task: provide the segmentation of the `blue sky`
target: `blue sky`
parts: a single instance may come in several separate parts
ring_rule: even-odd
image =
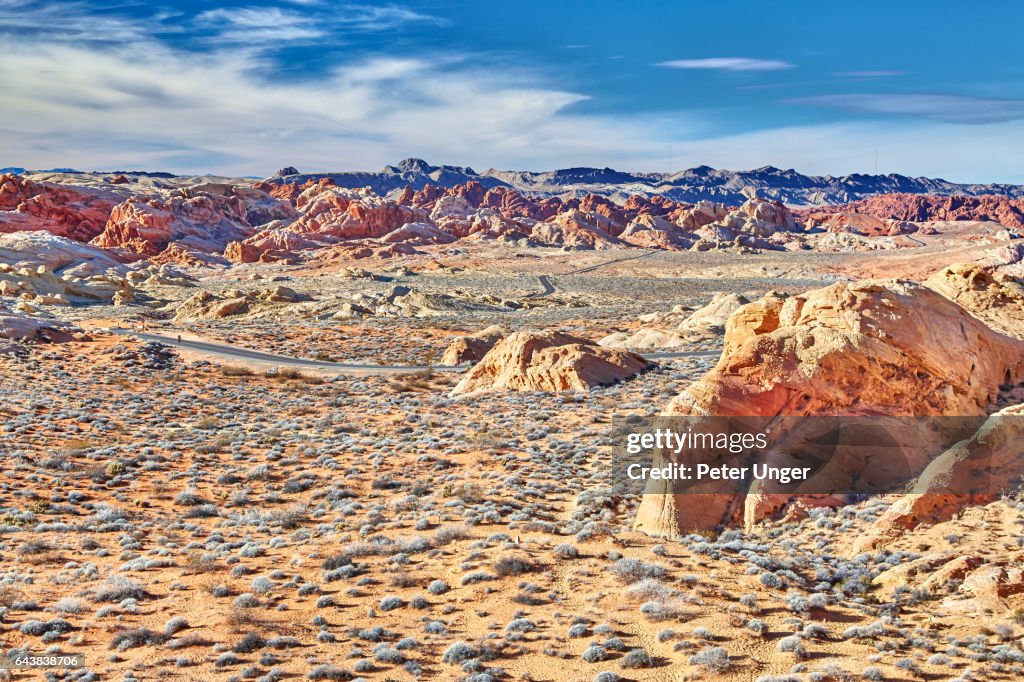
[[[893,172],[963,181],[1024,183],[1024,61],[1017,49],[1024,4],[1000,2],[608,2],[407,2],[400,4],[351,4],[313,0],[260,4],[248,2],[45,2],[0,0],[0,166],[149,169],[263,175],[290,164],[304,171],[376,168],[415,155],[436,163],[533,170],[583,165],[664,172],[704,164],[738,170],[771,165],[817,174],[876,171]]]

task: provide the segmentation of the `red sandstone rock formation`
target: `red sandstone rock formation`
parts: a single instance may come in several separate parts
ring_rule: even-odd
[[[811,219],[823,223],[836,214],[863,214],[877,218],[911,222],[944,221],[993,221],[1009,227],[1024,227],[1024,199],[1014,199],[997,195],[969,196],[937,196],[906,194],[885,194],[842,205],[797,212],[802,220]]]
[[[923,285],[887,280],[837,284],[784,299],[776,295],[741,308],[728,319],[722,357],[714,369],[671,402],[666,413],[685,416],[738,416],[763,417],[825,415],[983,415],[996,398],[1001,385],[1024,377],[1024,343],[989,328],[957,304]],[[780,500],[750,495],[741,509],[734,494],[703,494],[700,505],[674,493],[667,483],[644,497],[634,527],[649,533],[672,536],[693,528],[707,528],[743,519],[749,526],[777,508]],[[887,467],[889,462],[865,462],[864,476],[868,466]]]
[[[245,203],[239,198],[185,190],[176,190],[166,200],[132,197],[113,208],[104,231],[90,243],[105,248],[121,248],[148,256],[156,256],[172,242],[207,253],[220,253],[230,241],[248,238],[253,232],[247,221]]]
[[[114,206],[120,200],[115,194],[97,189],[31,181],[17,175],[0,175],[0,232],[31,231],[41,230],[85,243],[102,232]]]

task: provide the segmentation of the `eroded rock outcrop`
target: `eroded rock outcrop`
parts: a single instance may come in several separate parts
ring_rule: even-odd
[[[499,341],[484,357],[481,361],[467,372],[450,394],[455,396],[488,389],[504,389],[518,391],[586,391],[596,386],[614,383],[628,378],[648,368],[649,363],[641,357],[625,351],[601,347],[587,340],[559,332],[516,332]]]
[[[841,283],[784,299],[777,296],[738,309],[727,323],[727,344],[718,365],[701,380],[691,385],[667,407],[666,414],[698,417],[708,415],[765,417],[823,415],[983,415],[996,398],[1001,384],[1017,381],[1024,373],[1024,342],[991,329],[954,302],[919,284],[887,280]],[[777,505],[736,504],[735,495],[704,495],[699,506],[673,493],[669,483],[650,486],[637,515],[635,527],[651,534],[675,535],[682,531],[744,520],[749,527]],[[887,462],[864,462],[865,466],[886,466]]]
[[[440,361],[442,366],[455,366],[479,362],[493,347],[496,343],[508,333],[506,329],[498,325],[493,325],[475,333],[456,338],[447,347]]]
[[[0,354],[17,351],[17,346],[10,342],[24,342],[61,343],[73,340],[73,335],[78,329],[70,324],[54,320],[49,320],[22,316],[0,308]]]
[[[229,242],[248,238],[253,232],[247,221],[245,204],[238,196],[227,196],[187,190],[174,190],[167,199],[151,199],[135,196],[114,207],[104,231],[92,241],[93,245],[105,248],[119,248],[147,256],[156,256],[170,244],[175,243],[206,253],[221,253]]]
[[[0,232],[33,231],[44,231],[80,242],[87,242],[102,232],[114,206],[120,199],[116,194],[100,189],[33,181],[18,175],[5,174],[0,176]]]
[[[975,264],[954,264],[934,273],[923,284],[955,302],[989,326],[1004,333],[1024,339],[1024,286],[1015,278],[1002,272],[989,270]]]
[[[609,231],[615,226],[608,218],[592,213],[587,213],[574,209],[570,209],[534,226],[531,235],[535,240],[544,244],[562,246],[574,249],[606,249],[623,243],[613,235]]]
[[[222,291],[217,294],[207,291],[200,291],[175,306],[174,311],[174,319],[178,321],[187,321],[209,319],[217,319],[241,315],[258,317],[273,313],[277,306],[310,299],[287,287],[277,286],[272,288],[244,291],[236,289]]]
[[[1002,409],[989,417],[972,437],[957,443],[936,457],[917,478],[909,494],[900,496],[873,525],[871,531],[856,542],[853,551],[866,551],[925,523],[933,524],[950,519],[968,505],[986,504],[997,500],[1024,472],[1021,443],[1024,443],[1024,404]]]
[[[99,274],[111,269],[119,269],[123,265],[106,251],[62,237],[42,232],[18,232],[9,234],[0,234],[0,264],[16,265],[33,268],[41,266],[52,272],[72,271],[78,275],[88,275]]]
[[[1024,199],[995,195],[967,196],[939,196],[897,193],[879,195],[842,205],[820,208],[803,212],[800,217],[822,223],[831,220],[831,214],[862,214],[885,220],[913,222],[944,221],[993,221],[1008,227],[1024,227]]]

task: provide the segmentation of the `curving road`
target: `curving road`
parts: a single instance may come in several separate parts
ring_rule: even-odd
[[[555,292],[555,288],[548,275],[538,275],[537,278],[543,289],[541,292],[535,292],[524,296],[529,299],[545,297]]]
[[[593,265],[575,269],[560,275],[565,276],[587,273],[618,263],[648,257],[653,255],[658,252],[652,250],[636,255],[630,255],[612,259]],[[542,287],[542,291],[529,294],[524,298],[533,299],[540,298],[548,296],[556,291],[556,287],[552,282],[549,275],[537,275],[538,281]]]
[[[235,345],[185,339],[147,332],[137,332],[130,329],[115,328],[110,331],[116,334],[135,336],[143,340],[158,342],[167,346],[199,351],[237,360],[246,360],[260,362],[282,367],[321,369],[367,373],[398,373],[431,370],[439,372],[465,372],[466,366],[450,367],[444,366],[390,365],[343,363],[294,357],[258,351]],[[652,361],[691,357],[719,357],[720,351],[687,351],[644,354],[643,358]]]

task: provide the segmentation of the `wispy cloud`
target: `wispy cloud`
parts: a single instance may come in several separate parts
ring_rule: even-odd
[[[155,42],[119,47],[45,43],[0,37],[0,51],[18,57],[0,60],[0,105],[8,131],[0,134],[4,162],[35,167],[66,165],[85,167],[158,167],[181,171],[202,170],[242,174],[267,173],[285,163],[313,170],[378,166],[406,156],[488,165],[541,168],[564,164],[605,164],[608,160],[639,159],[658,154],[666,128],[634,117],[588,116],[572,112],[572,106],[586,99],[584,94],[545,85],[536,73],[477,69],[472,60],[445,53],[412,58],[369,58],[337,66],[321,78],[269,83],[254,65],[252,52],[240,49],[189,52]]]
[[[1024,119],[1024,99],[989,98],[944,94],[916,93],[889,93],[885,94],[836,94],[787,99],[786,103],[827,107],[855,113],[899,115],[960,124],[986,124]]]
[[[847,78],[880,78],[895,77],[909,75],[909,71],[895,70],[856,70],[852,71],[846,71],[833,73],[836,76]]]
[[[275,7],[265,8],[236,8],[230,9],[220,8],[206,11],[195,17],[195,23],[199,26],[215,30],[211,38],[220,43],[253,44],[271,43],[285,41],[313,40],[324,36],[325,32],[311,16],[290,11],[285,11]]]
[[[768,59],[758,59],[738,57],[717,57],[711,58],[673,60],[657,63],[656,66],[678,69],[695,70],[715,70],[735,72],[749,72],[785,70],[795,68],[796,65],[785,61]]]
[[[345,25],[364,31],[379,31],[390,30],[405,24],[424,23],[443,25],[448,22],[437,17],[420,13],[405,7],[394,5],[377,6],[373,5],[357,5],[353,4],[332,8],[332,13],[337,15],[336,20]]]

